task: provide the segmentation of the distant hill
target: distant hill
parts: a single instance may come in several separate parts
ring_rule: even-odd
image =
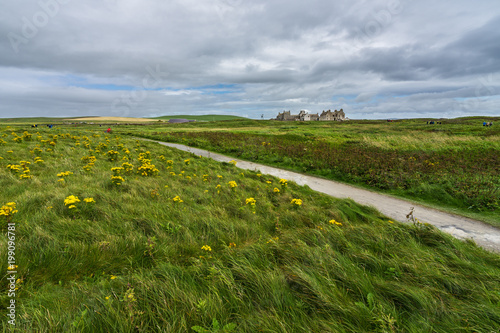
[[[248,118],[238,116],[224,115],[203,115],[199,116],[191,115],[168,115],[170,116],[165,116],[150,118],[153,119],[159,119],[163,120],[176,119],[180,119],[178,118],[184,119],[202,121],[220,121],[229,120],[246,119]]]
[[[30,124],[51,123],[61,122],[65,119],[64,118],[42,117],[24,117],[26,118],[18,117],[14,117],[10,118],[0,118],[0,123],[20,124],[24,124],[26,123]]]

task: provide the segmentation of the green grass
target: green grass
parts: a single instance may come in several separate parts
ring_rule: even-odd
[[[426,119],[401,120],[389,123],[384,121],[312,122],[289,122],[242,120],[224,122],[179,124],[172,126],[150,126],[139,130],[133,127],[123,127],[119,129],[121,133],[161,140],[181,143],[223,153],[231,156],[353,184],[422,203],[481,220],[500,227],[500,126],[482,127],[482,121],[492,121],[496,123],[499,118],[471,117],[461,119],[441,120],[442,124],[428,125]]]
[[[282,186],[278,179],[239,169],[230,163],[219,163],[155,144],[102,133],[88,126],[88,130],[68,128],[31,130],[31,138],[20,130],[3,128],[0,167],[0,204],[15,202],[19,212],[8,219],[1,215],[0,262],[3,272],[7,272],[7,221],[15,222],[18,289],[16,293],[16,332],[189,332],[235,326],[234,332],[494,332],[500,325],[500,257],[469,242],[459,241],[428,225],[392,222],[373,209],[350,201],[331,198],[292,183]],[[112,169],[131,162],[135,170],[121,173],[125,180],[120,186],[111,183]],[[8,333],[12,329],[5,319],[9,298],[5,287],[0,294],[2,331]],[[147,159],[158,169],[157,175],[144,176],[136,171]],[[20,173],[9,169],[7,165],[21,165],[21,160],[30,171],[31,179],[20,179]],[[63,201],[72,194],[81,199],[72,210]],[[83,169],[90,161],[86,156],[95,156],[96,160],[89,172]],[[291,203],[292,198],[300,198],[304,204],[294,207]],[[254,208],[245,202],[249,197],[257,200]],[[117,158],[112,161],[110,150],[118,152]],[[7,286],[7,275],[3,273],[1,283]],[[85,203],[83,198],[93,198],[96,203]],[[235,181],[238,187],[230,188],[229,181]],[[67,171],[73,172],[67,176],[57,175]],[[173,201],[177,195],[183,202]],[[35,163],[36,156],[44,161]]]
[[[176,119],[184,119],[202,121],[216,121],[237,120],[246,119],[246,118],[238,116],[226,115],[165,115],[167,116],[156,117],[150,118],[153,119],[159,119],[163,120]]]

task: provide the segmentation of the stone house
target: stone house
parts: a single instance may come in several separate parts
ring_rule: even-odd
[[[322,121],[341,121],[345,120],[345,114],[342,109],[339,111],[336,110],[332,112],[331,110],[323,111],[319,117],[319,120]]]
[[[342,121],[346,120],[345,114],[341,108],[339,112],[336,110],[332,112],[331,110],[323,111],[320,116],[318,113],[314,114],[307,113],[305,110],[301,110],[298,115],[292,115],[290,111],[284,111],[279,113],[275,120],[286,121]]]
[[[276,120],[285,121],[293,121],[300,120],[299,117],[299,115],[291,115],[291,112],[289,111],[283,111],[281,114],[280,112],[276,118]]]

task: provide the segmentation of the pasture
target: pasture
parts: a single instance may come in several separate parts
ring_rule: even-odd
[[[147,130],[150,137],[172,138],[190,144],[206,145],[213,140],[213,150],[226,150],[243,140],[256,149],[247,156],[277,158],[276,163],[292,167],[297,156],[292,153],[320,147],[342,147],[362,138],[354,129],[351,137],[335,141],[349,131],[349,123],[316,128],[308,125],[262,123],[244,120],[215,123],[116,127],[111,135],[96,126],[57,126],[53,128],[0,125],[0,204],[2,208],[0,246],[3,288],[0,297],[3,332],[324,332],[494,332],[500,325],[500,256],[477,247],[473,242],[461,242],[423,223],[405,224],[391,221],[369,207],[319,194],[288,181],[238,169],[234,163],[220,163],[152,143],[128,138],[125,133],[136,135]],[[478,134],[467,145],[495,147],[494,135]],[[7,308],[13,298],[16,305],[14,330],[9,321]],[[10,295],[9,271],[15,271],[15,296]],[[13,232],[15,252],[7,254]],[[367,139],[377,143],[376,135],[367,135]],[[231,131],[209,130],[231,126]],[[444,160],[431,159],[442,168]],[[300,146],[299,137],[311,145]],[[289,153],[289,162],[280,151]],[[407,139],[417,145],[420,141]]]
[[[120,133],[185,144],[218,152],[231,156],[349,183],[484,221],[500,227],[500,130],[498,126],[486,127],[482,126],[483,119],[495,123],[499,118],[471,118],[442,120],[440,124],[428,125],[429,119],[398,120],[393,122],[379,121],[316,122],[287,122],[242,120],[172,125],[155,125],[145,128],[121,127]]]

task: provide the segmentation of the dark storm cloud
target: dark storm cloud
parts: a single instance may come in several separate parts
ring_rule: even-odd
[[[192,0],[160,2],[153,1],[113,0],[96,1],[42,0],[38,2],[22,0],[4,4],[0,17],[0,116],[20,115],[111,115],[145,116],[169,113],[213,113],[217,111],[259,117],[262,112],[269,118],[282,109],[317,111],[344,108],[350,117],[384,117],[384,113],[404,117],[432,113],[456,116],[471,114],[498,114],[500,66],[500,25],[499,6],[496,1],[412,2],[408,0],[338,1],[315,0],[304,2],[277,0],[268,1],[214,0],[199,2]]]

